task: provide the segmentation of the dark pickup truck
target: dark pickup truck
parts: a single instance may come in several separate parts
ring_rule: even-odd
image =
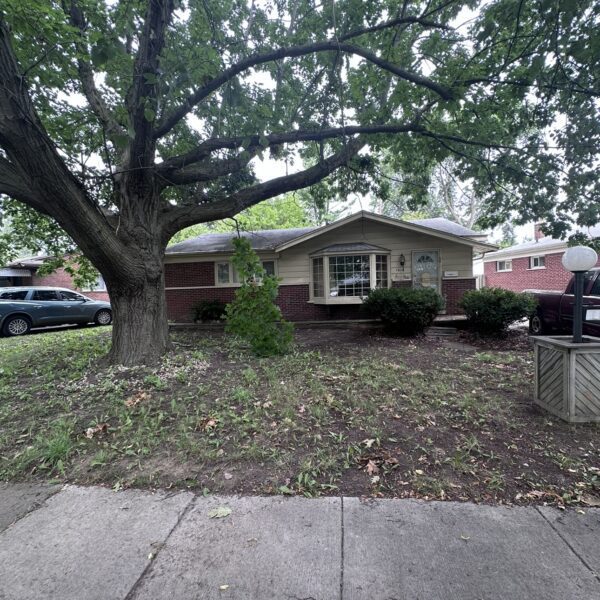
[[[560,292],[537,290],[526,290],[538,299],[538,306],[536,312],[530,319],[530,332],[534,335],[543,335],[554,331],[571,333],[573,325],[574,289],[574,277],[568,285],[564,293]],[[584,295],[583,300],[584,312],[583,333],[589,335],[600,337],[600,268],[594,268],[584,274]]]

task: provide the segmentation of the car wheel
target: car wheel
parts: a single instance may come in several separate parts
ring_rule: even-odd
[[[538,312],[531,317],[529,325],[529,330],[532,335],[542,335],[548,332],[548,328],[542,317],[541,313]]]
[[[112,321],[112,312],[108,309],[100,309],[96,314],[94,318],[94,322],[98,325],[110,325]]]
[[[3,326],[3,333],[7,336],[18,336],[27,334],[31,328],[31,323],[27,317],[21,316],[14,316],[8,318],[5,322]]]

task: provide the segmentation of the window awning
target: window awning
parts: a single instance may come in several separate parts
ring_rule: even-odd
[[[5,268],[0,268],[0,277],[31,277],[31,272],[25,269]]]

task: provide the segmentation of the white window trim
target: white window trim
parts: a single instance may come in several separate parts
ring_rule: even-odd
[[[102,280],[102,286],[100,287],[93,287],[89,286],[80,290],[83,292],[86,292],[91,293],[95,292],[100,293],[106,293],[107,291],[107,287],[103,277],[99,274],[96,281],[100,279]]]
[[[391,279],[391,252],[387,251],[366,251],[361,252],[328,252],[316,253],[309,256],[310,265],[309,296],[309,302],[317,304],[339,305],[350,304],[362,304],[363,298],[358,296],[330,297],[329,265],[329,258],[335,256],[360,256],[369,255],[370,288],[375,290],[376,278],[376,256],[387,256],[387,287],[390,288],[392,284]],[[313,273],[313,259],[323,257],[324,297],[315,297],[313,291],[314,274]]]
[[[533,266],[533,263],[534,259],[538,259],[543,258],[545,263],[545,256],[546,255],[533,255],[529,257],[529,265],[528,270],[542,270],[546,269],[546,268],[545,264],[542,266]]]
[[[233,282],[234,268],[231,260],[219,260],[214,262],[214,275],[215,287],[228,288],[234,288],[241,287],[241,282]],[[223,283],[219,282],[218,277],[218,264],[228,264],[229,270],[229,283]],[[278,274],[278,260],[273,258],[266,258],[264,259],[260,258],[261,264],[265,262],[274,262],[274,274],[277,278]]]
[[[496,263],[496,272],[500,273],[507,272],[512,272],[512,259],[506,259],[502,260],[497,260]],[[504,269],[500,269],[498,264],[502,262],[506,263],[510,262],[510,268]]]

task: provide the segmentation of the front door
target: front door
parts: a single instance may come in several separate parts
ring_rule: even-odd
[[[412,256],[412,269],[413,287],[418,288],[428,288],[433,289],[437,292],[440,293],[439,270],[439,252],[436,250],[428,250],[426,251],[413,251]]]

